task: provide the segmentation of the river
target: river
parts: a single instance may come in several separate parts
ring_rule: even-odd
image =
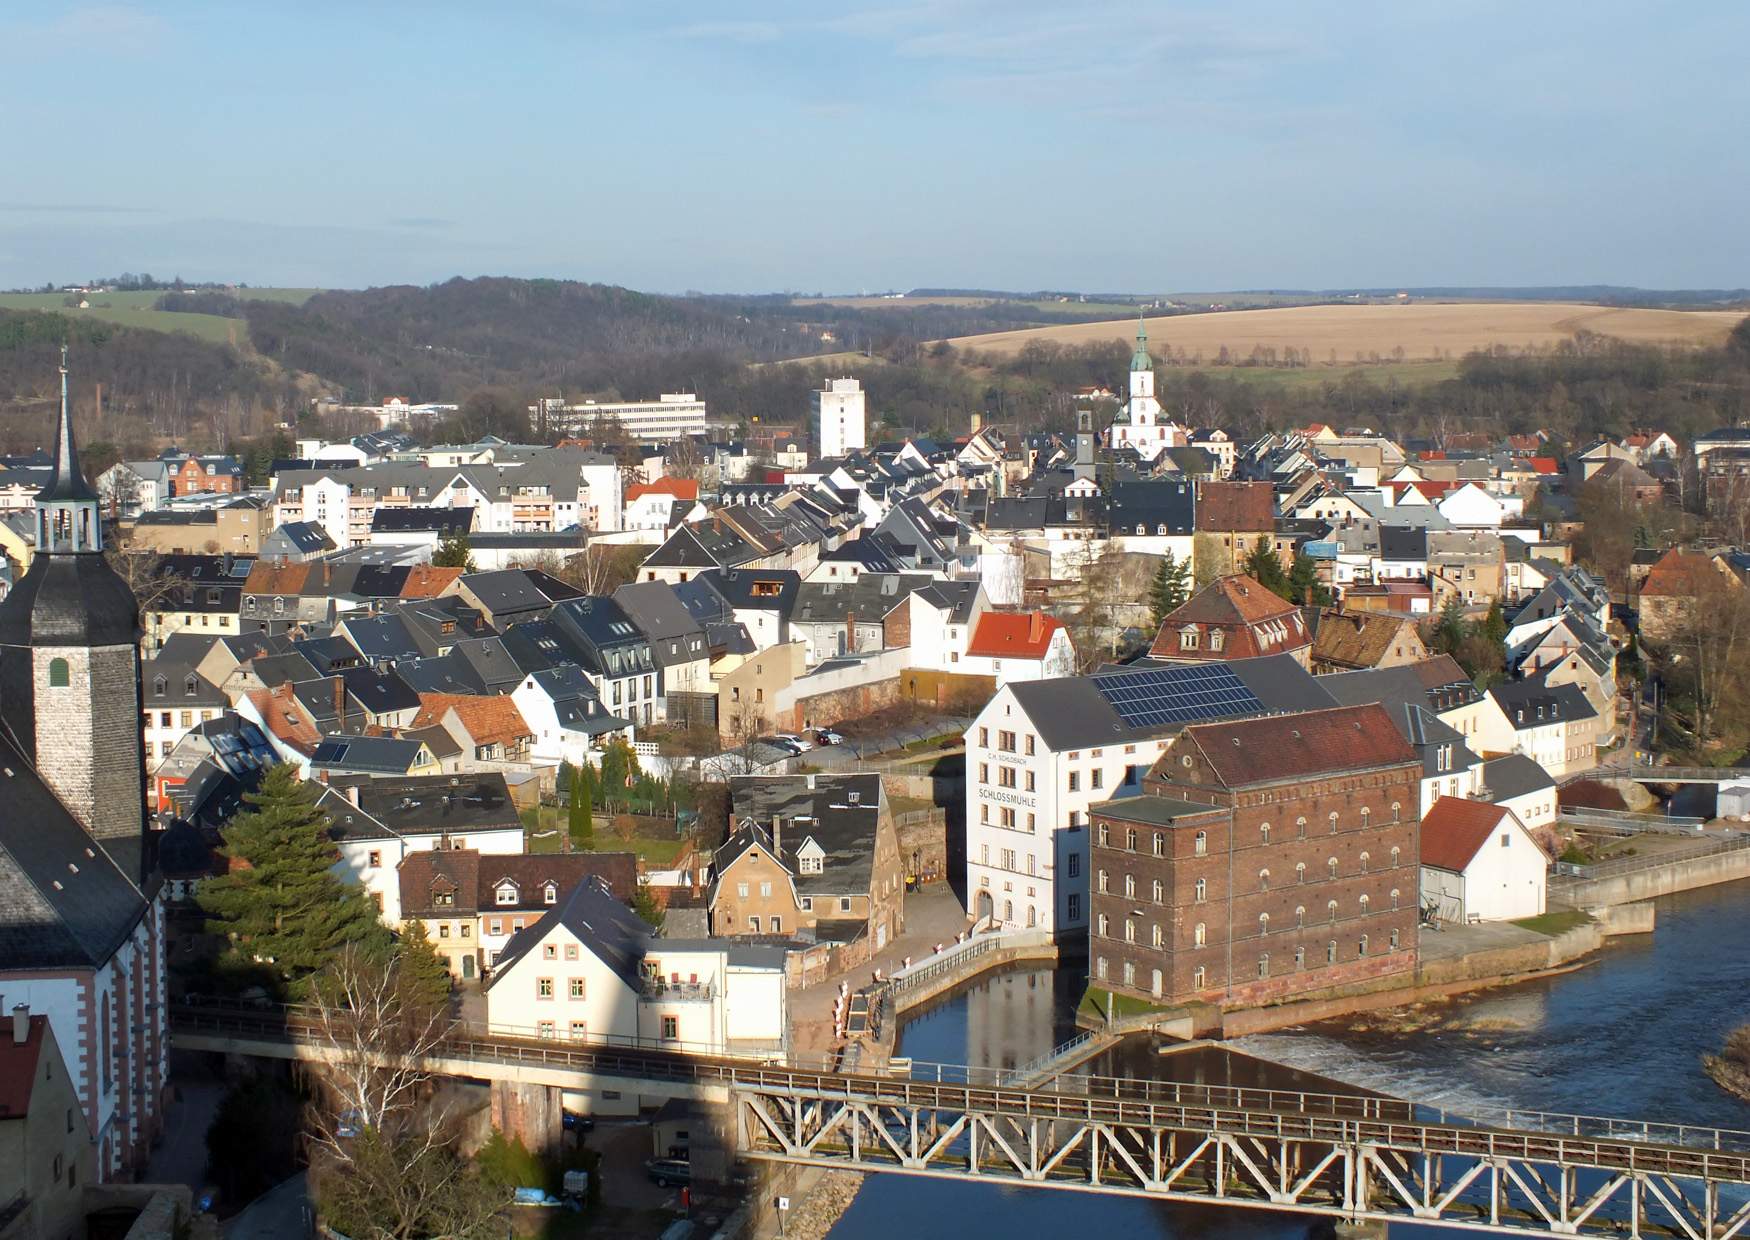
[[[1247,1055],[1201,1054],[1157,1055],[1145,1039],[1131,1039],[1095,1070],[1126,1075],[1318,1089],[1323,1078],[1457,1110],[1488,1104],[1750,1129],[1750,1105],[1721,1092],[1700,1070],[1699,1057],[1750,1016],[1750,883],[1735,883],[1661,899],[1656,934],[1620,939],[1576,972],[1384,1018],[1374,1015],[1242,1039],[1233,1045]],[[1309,1219],[1248,1210],[1198,1207],[1045,1189],[1010,1188],[892,1175],[874,1175],[830,1234],[836,1240],[928,1240],[986,1235],[1024,1237],[1096,1232],[1101,1240],[1209,1238],[1215,1240],[1302,1240]],[[900,1030],[898,1052],[918,1059],[1018,1067],[1070,1037],[1082,979],[1048,970],[1024,969],[981,980],[907,1017]],[[1392,1235],[1455,1234],[1435,1228],[1393,1226]]]

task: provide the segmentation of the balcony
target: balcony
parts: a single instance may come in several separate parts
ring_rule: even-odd
[[[676,982],[659,979],[647,979],[641,989],[640,1000],[647,1002],[711,1002],[714,997],[714,985],[710,982]]]

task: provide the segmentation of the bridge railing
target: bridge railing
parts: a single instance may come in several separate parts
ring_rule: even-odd
[[[1668,849],[1655,853],[1621,858],[1587,865],[1557,862],[1551,872],[1553,881],[1559,884],[1589,881],[1642,872],[1669,864],[1700,859],[1711,856],[1742,851],[1750,847],[1750,833],[1733,832],[1711,839],[1696,840],[1690,847]]]
[[[1007,948],[1045,945],[1052,941],[1052,933],[1041,930],[980,933],[961,943],[949,946],[906,967],[894,971],[886,981],[891,994],[898,995],[926,986],[941,978],[956,973],[970,961]]]
[[[1691,1148],[1750,1155],[1750,1131],[1501,1107],[1471,1106],[1463,1113],[1369,1093],[1336,1094],[1092,1076],[1058,1077],[1050,1090],[1018,1087],[1015,1070],[907,1060],[890,1071],[840,1071],[829,1055],[765,1053],[740,1054],[685,1043],[594,1034],[579,1038],[514,1035],[458,1020],[433,1056],[438,1058],[554,1066],[628,1078],[724,1084],[780,1085],[838,1096],[871,1093],[910,1097],[910,1088],[974,1090],[1031,1112],[1050,1114],[1092,1106],[1132,1104],[1219,1111],[1257,1117],[1284,1116],[1528,1132],[1557,1137]],[[297,1042],[312,1042],[317,1032],[307,1009],[175,1004],[171,1012],[172,1029]]]

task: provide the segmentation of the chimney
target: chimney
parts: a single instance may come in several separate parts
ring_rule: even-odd
[[[23,1045],[29,1041],[30,1010],[27,1004],[21,1003],[14,1006],[12,1010],[12,1027],[13,1041],[15,1045]]]
[[[1042,613],[1036,611],[1030,614],[1029,633],[1029,643],[1036,643],[1042,638],[1044,629],[1044,617]]]
[[[774,815],[772,822],[772,838],[774,854],[781,856],[781,828],[782,820],[781,815]]]
[[[348,801],[355,809],[359,806],[359,786],[356,784],[352,784],[345,787],[345,794]]]

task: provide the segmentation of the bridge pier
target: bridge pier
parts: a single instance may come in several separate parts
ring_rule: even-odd
[[[519,1139],[533,1153],[543,1156],[559,1151],[563,1130],[562,1092],[559,1087],[510,1081],[493,1081],[490,1086],[492,1126],[509,1138]]]

